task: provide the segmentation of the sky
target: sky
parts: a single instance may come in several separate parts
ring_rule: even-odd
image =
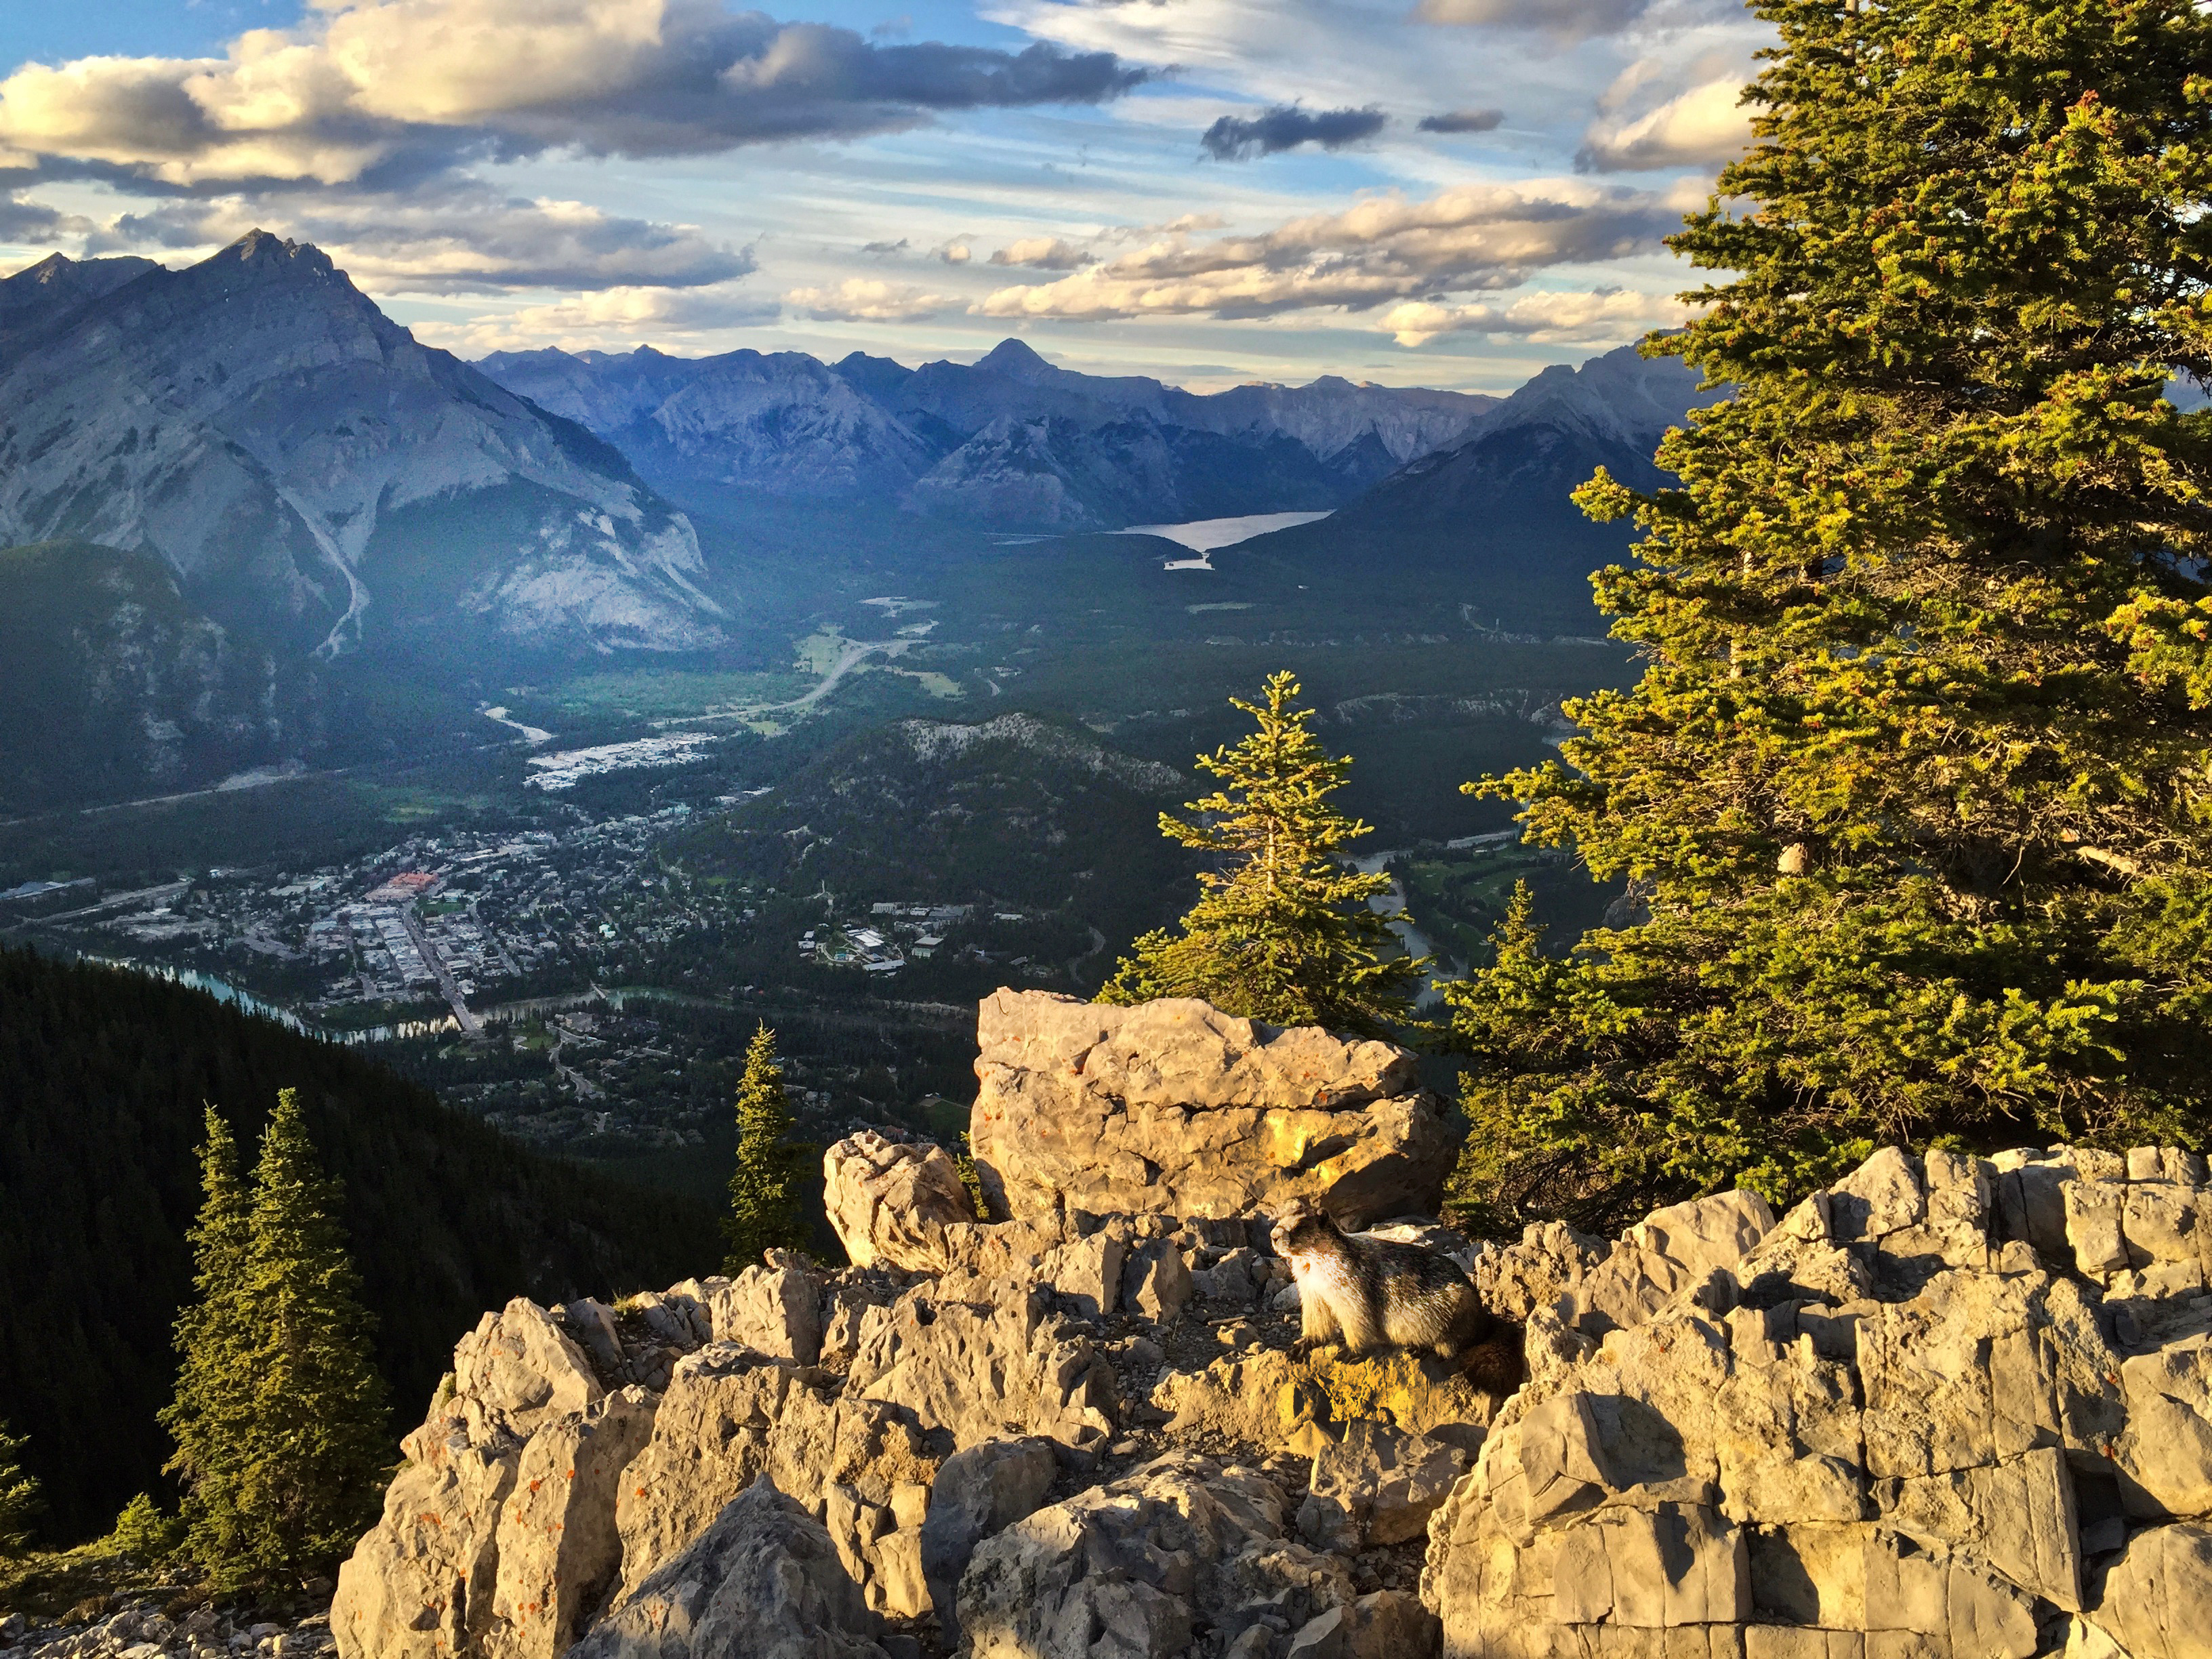
[[[191,263],[256,227],[316,244],[419,338],[472,358],[499,349],[787,350],[969,361],[1011,335],[1072,369],[1149,375],[1200,388],[1333,374],[1393,385],[1507,391],[1547,362],[1578,361],[1686,315],[1674,295],[1701,280],[1661,246],[1747,134],[1739,95],[1771,31],[1731,0],[799,0],[766,14],[721,0],[80,0],[0,7],[0,272],[60,252]]]

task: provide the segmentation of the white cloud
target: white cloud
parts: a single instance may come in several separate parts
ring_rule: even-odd
[[[617,288],[456,322],[417,321],[411,331],[424,342],[474,359],[495,351],[558,347],[564,349],[615,349],[772,321],[781,313],[777,302],[726,286],[701,289]]]
[[[1652,0],[1420,0],[1413,14],[1422,21],[1435,24],[1506,27],[1540,31],[1569,40],[1619,33],[1638,21],[1650,5]]]
[[[1073,52],[1040,42],[1018,52],[940,43],[873,44],[851,30],[729,11],[720,0],[314,0],[310,17],[292,29],[252,29],[234,39],[222,58],[87,58],[57,66],[26,64],[0,82],[0,145],[36,156],[95,162],[173,185],[277,181],[354,184],[380,167],[430,170],[481,155],[515,155],[568,148],[598,155],[709,154],[753,143],[802,137],[846,137],[911,125],[939,110],[1099,101],[1118,96],[1149,76],[1104,52]]]
[[[974,308],[987,317],[1098,319],[1202,313],[1246,317],[1322,306],[1361,308],[1393,300],[1431,299],[1448,291],[1514,288],[1542,267],[1621,258],[1650,252],[1659,234],[1678,225],[1684,209],[1703,202],[1703,191],[1658,193],[1561,179],[1517,185],[1468,185],[1417,203],[1395,195],[1369,199],[1343,212],[1299,218],[1261,235],[1226,237],[1194,246],[1176,238],[1049,283],[999,289]]]
[[[1094,255],[1058,237],[1038,236],[1020,239],[992,252],[989,262],[993,265],[1028,267],[1052,270],[1074,270],[1093,262]]]
[[[1644,170],[1719,164],[1741,155],[1750,136],[1750,111],[1740,102],[1747,76],[1731,72],[1699,83],[1632,119],[1608,111],[1608,104],[1619,101],[1613,94],[1601,100],[1601,114],[1587,131],[1577,160],[1577,167],[1595,171]]]
[[[226,244],[257,226],[318,245],[356,279],[376,288],[429,293],[520,288],[688,288],[728,282],[753,270],[750,253],[715,243],[692,228],[614,216],[589,204],[562,199],[516,200],[477,185],[462,183],[402,193],[284,191],[165,202],[144,212],[125,214],[88,240],[88,252],[145,248],[199,249]]]
[[[868,278],[849,278],[832,288],[800,288],[786,293],[785,302],[805,315],[818,320],[855,321],[908,321],[932,317],[959,303],[953,296],[927,292],[914,286]]]
[[[1381,326],[1405,347],[1418,347],[1446,334],[1468,333],[1496,337],[1520,338],[1540,343],[1622,344],[1656,328],[1679,325],[1693,315],[1691,308],[1669,297],[1618,289],[1583,293],[1546,292],[1528,295],[1504,307],[1481,305],[1449,307],[1425,301],[1394,306],[1381,319]]]

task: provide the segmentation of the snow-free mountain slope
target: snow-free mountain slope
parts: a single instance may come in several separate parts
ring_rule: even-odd
[[[1698,392],[1698,375],[1675,359],[1644,359],[1632,345],[1572,368],[1549,367],[1499,405],[1476,418],[1463,441],[1414,459],[1324,521],[1281,531],[1243,544],[1238,554],[1284,560],[1294,567],[1449,583],[1482,626],[1591,635],[1603,631],[1603,619],[1590,604],[1590,572],[1626,556],[1629,527],[1592,524],[1573,503],[1571,494],[1602,465],[1624,483],[1647,489],[1661,481],[1652,454],[1668,427],[1681,423],[1691,408],[1725,394]]]
[[[149,270],[29,331],[0,372],[0,545],[72,536],[159,555],[179,575],[186,597],[219,622],[330,654],[351,650],[384,629],[473,625],[515,647],[694,648],[719,637],[719,610],[696,585],[702,568],[691,526],[643,485],[618,453],[581,427],[549,414],[389,321],[318,249],[256,233],[188,270]],[[425,543],[434,528],[435,553],[386,558],[391,545]],[[436,607],[416,602],[411,580],[435,574]]]
[[[0,281],[0,349],[149,271],[161,269],[154,260],[134,257],[75,261],[56,253]]]
[[[894,501],[936,516],[1021,527],[1097,529],[1199,517],[1339,506],[1403,462],[1455,440],[1498,400],[1478,394],[1360,386],[1330,376],[1306,386],[1248,386],[1200,395],[1144,377],[1101,377],[1057,368],[1020,340],[1007,339],[972,365],[939,360],[915,368],[855,352],[831,366],[801,354],[740,352],[686,361],[642,347],[630,354],[500,353],[480,365],[497,381],[618,444],[647,476],[675,489],[702,482],[776,495]]]

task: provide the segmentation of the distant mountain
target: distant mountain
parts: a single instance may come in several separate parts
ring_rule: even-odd
[[[58,252],[0,282],[0,346],[90,301],[97,299],[149,270],[161,269],[155,261],[133,256],[74,262]]]
[[[1652,454],[1668,427],[1682,424],[1690,409],[1725,394],[1698,392],[1698,375],[1675,359],[1644,359],[1632,345],[1591,360],[1578,368],[1551,366],[1473,423],[1461,441],[1411,460],[1328,519],[1257,538],[1225,556],[1278,559],[1294,566],[1446,580],[1464,595],[1468,615],[1485,627],[1576,634],[1601,633],[1602,619],[1591,605],[1588,578],[1594,570],[1625,557],[1632,535],[1629,526],[1594,525],[1573,503],[1570,495],[1601,465],[1632,487],[1650,488],[1662,481]]]
[[[1097,377],[1053,367],[1023,342],[1008,339],[971,366],[939,361],[915,368],[857,353],[830,366],[803,354],[741,352],[688,361],[643,348],[629,354],[535,352],[494,355],[479,366],[507,388],[591,428],[671,489],[702,482],[784,495],[873,497],[938,515],[1010,526],[1086,529],[1340,505],[1404,462],[1453,441],[1498,399],[1478,394],[1360,386],[1330,376],[1303,387],[1248,386],[1201,396],[1144,377]]]
[[[90,800],[167,793],[210,784],[231,774],[301,757],[322,744],[327,716],[319,678],[307,658],[240,637],[201,614],[183,598],[175,574],[155,555],[73,541],[0,550],[0,664],[4,664],[9,718],[0,721],[0,818]]]
[[[200,264],[176,272],[137,261],[46,262],[7,281],[0,301],[0,545],[71,538],[156,554],[176,573],[185,598],[218,623],[291,647],[337,654],[378,639],[470,629],[506,647],[693,649],[720,638],[722,613],[696,584],[703,570],[691,525],[642,483],[617,450],[392,324],[319,250],[256,232]]]

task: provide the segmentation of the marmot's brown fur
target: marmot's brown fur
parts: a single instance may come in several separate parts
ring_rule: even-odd
[[[1297,1352],[1335,1341],[1353,1357],[1389,1347],[1429,1352],[1462,1366],[1480,1388],[1503,1394],[1518,1386],[1524,1374],[1521,1328],[1489,1313],[1466,1273],[1449,1256],[1419,1245],[1348,1236],[1318,1206],[1301,1199],[1279,1212],[1273,1235],[1273,1249],[1290,1263],[1300,1294],[1302,1326]]]

